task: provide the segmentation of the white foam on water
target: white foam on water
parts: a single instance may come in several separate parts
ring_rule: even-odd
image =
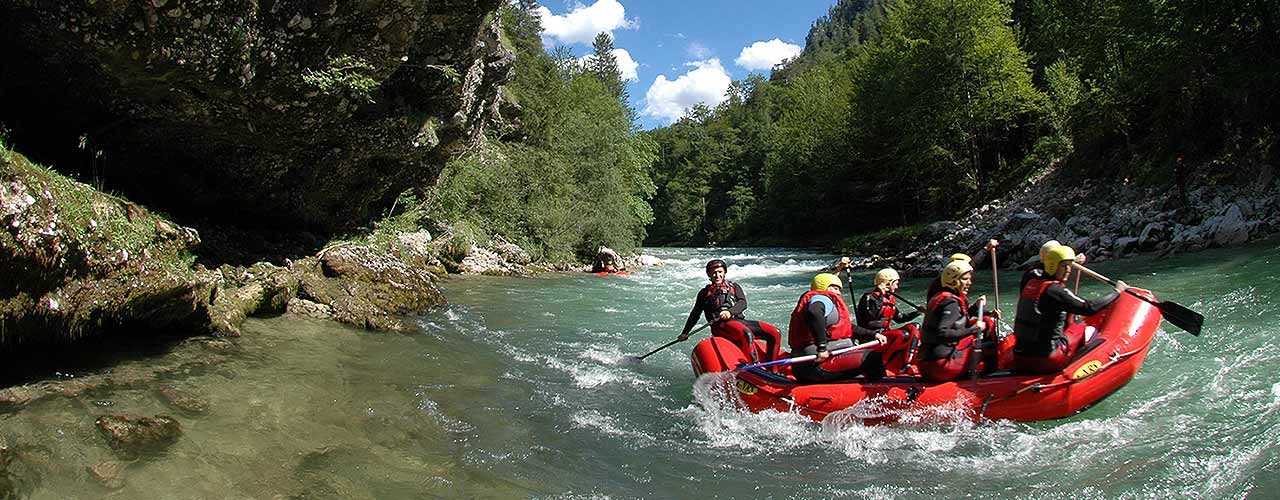
[[[701,375],[694,383],[694,399],[697,405],[689,407],[688,411],[694,418],[698,429],[706,438],[708,447],[760,451],[768,451],[799,448],[820,440],[820,435],[810,419],[797,413],[783,413],[771,410],[757,413],[748,412],[738,395],[733,375],[728,373],[710,373]]]
[[[643,322],[636,324],[637,327],[648,328],[668,329],[677,327],[676,325],[659,322],[650,321],[648,322]]]
[[[611,314],[630,312],[629,310],[617,309],[609,307],[605,307],[604,309],[603,307],[603,312]]]
[[[464,433],[473,431],[476,428],[467,422],[452,418],[444,414],[439,408],[438,403],[431,399],[425,391],[419,390],[413,394],[418,400],[417,406],[419,410],[426,414],[443,429],[452,433]]]
[[[637,431],[637,426],[624,422],[619,421],[616,417],[604,414],[597,410],[581,410],[576,412],[571,416],[572,426],[578,428],[595,429],[608,436],[625,439],[629,441],[645,441],[652,442],[656,439],[648,433]]]
[[[579,351],[577,357],[580,359],[593,361],[607,365],[617,365],[627,360],[631,356],[622,353],[616,345],[609,345],[605,346],[599,346]]]
[[[1271,392],[1273,399],[1270,406],[1275,407],[1280,406],[1280,383],[1276,383],[1271,386]]]

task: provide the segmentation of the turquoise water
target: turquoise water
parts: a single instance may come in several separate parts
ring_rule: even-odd
[[[835,256],[785,249],[650,249],[669,264],[625,276],[549,275],[528,278],[456,277],[444,286],[451,303],[414,319],[420,330],[406,334],[373,333],[289,317],[250,321],[230,353],[187,343],[165,357],[131,361],[112,369],[119,380],[132,371],[148,374],[69,397],[49,397],[0,416],[1,435],[18,457],[10,469],[24,473],[29,498],[884,498],[1279,498],[1280,387],[1276,299],[1280,299],[1280,250],[1274,242],[1165,259],[1144,257],[1090,267],[1205,314],[1205,330],[1198,338],[1164,323],[1142,370],[1130,384],[1084,413],[1055,422],[973,424],[965,420],[914,427],[824,426],[787,413],[740,413],[713,384],[695,384],[687,359],[692,340],[637,362],[632,358],[674,339],[705,279],[701,266],[712,256],[730,261],[729,278],[744,285],[749,299],[748,317],[781,325],[813,273]],[[92,423],[102,413],[169,414],[181,421],[185,435],[164,453],[129,462],[110,452]],[[160,387],[178,388],[207,402],[207,413],[178,412],[156,394]],[[1017,274],[1006,270],[1000,277],[1005,310],[1012,310]],[[909,299],[923,299],[924,278],[907,278],[902,290]],[[114,481],[95,479],[86,468],[106,463]],[[974,293],[990,293],[991,274],[980,270]],[[856,290],[870,289],[871,272],[854,277]],[[1101,293],[1105,287],[1086,282],[1082,295]]]

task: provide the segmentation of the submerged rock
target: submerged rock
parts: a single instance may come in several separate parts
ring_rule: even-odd
[[[122,477],[122,473],[127,463],[118,461],[104,461],[91,466],[87,466],[86,470],[92,478],[105,488],[109,490],[118,490],[124,487],[124,481]]]
[[[96,419],[95,424],[111,447],[124,456],[133,457],[163,450],[177,442],[182,433],[180,423],[171,417],[162,415],[152,417],[128,415],[105,415]]]
[[[209,405],[207,401],[195,394],[172,387],[167,386],[159,388],[158,393],[164,402],[172,408],[189,415],[199,415],[207,413],[209,409]]]

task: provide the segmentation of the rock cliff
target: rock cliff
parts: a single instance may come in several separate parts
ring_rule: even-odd
[[[501,0],[412,2],[399,0],[143,0],[0,0],[0,122],[27,156],[166,212],[327,233],[352,229],[377,216],[404,189],[433,183],[446,160],[479,136],[488,124],[499,119],[500,85],[508,79],[513,55],[501,44],[494,12]]]

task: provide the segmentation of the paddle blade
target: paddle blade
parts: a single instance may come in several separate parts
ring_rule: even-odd
[[[1156,304],[1161,312],[1165,320],[1197,337],[1200,333],[1204,319],[1202,315],[1183,306],[1176,303],[1165,301],[1161,301]]]

